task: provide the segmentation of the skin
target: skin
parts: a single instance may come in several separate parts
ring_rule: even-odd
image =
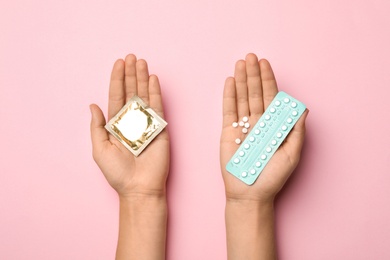
[[[166,184],[169,168],[169,134],[165,128],[137,158],[111,135],[105,129],[106,120],[100,108],[93,103],[90,107],[92,116],[91,125],[91,133],[94,159],[109,183],[118,193],[120,204],[119,237],[116,255],[116,259],[135,259],[139,260],[148,259],[165,259],[166,229],[167,217]],[[115,62],[112,71],[109,90],[108,121],[117,113],[135,93],[139,96],[155,111],[162,117],[164,117],[160,85],[157,76],[148,74],[148,66],[145,60],[139,60],[132,54],[128,54],[124,60],[120,59]]]
[[[223,97],[223,125],[220,144],[220,155],[221,169],[225,186],[226,196],[226,206],[225,213],[227,236],[228,260],[245,259],[276,259],[276,251],[274,229],[274,200],[276,195],[281,189],[299,162],[305,134],[305,120],[309,111],[306,110],[283,143],[271,159],[257,180],[253,185],[248,186],[226,171],[225,166],[237,149],[236,138],[244,139],[244,135],[239,128],[233,128],[231,123],[240,121],[244,116],[248,116],[251,126],[256,123],[278,92],[275,76],[268,61],[264,59],[259,60],[255,54],[248,54],[245,59],[236,62],[234,76],[226,79]]]
[[[237,61],[234,76],[226,79],[223,97],[223,126],[220,147],[220,162],[226,193],[226,209],[225,213],[228,255],[228,260],[276,259],[276,250],[274,234],[274,198],[298,164],[305,134],[305,121],[308,111],[304,113],[284,142],[269,162],[256,182],[249,187],[225,171],[225,166],[239,146],[233,141],[237,138],[244,139],[244,134],[238,129],[232,127],[232,123],[236,122],[244,116],[249,116],[250,125],[254,125],[263,113],[278,91],[274,74],[267,60],[260,60],[253,54],[248,54],[245,59]],[[167,212],[166,191],[166,181],[169,169],[169,137],[166,129],[136,158],[125,147],[105,130],[106,120],[100,108],[93,103],[90,107],[92,116],[91,125],[91,132],[93,151],[93,157],[109,183],[118,193],[120,204],[119,234],[116,259],[156,260],[165,258]],[[139,60],[130,53],[124,60],[120,59],[115,62],[111,76],[109,92],[108,120],[114,116],[134,94],[138,95],[163,118],[162,96],[158,79],[155,75],[149,75],[147,63],[143,60]]]

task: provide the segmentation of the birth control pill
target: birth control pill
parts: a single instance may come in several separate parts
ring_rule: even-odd
[[[232,126],[235,128],[239,125],[238,124],[237,122],[233,122]]]
[[[262,165],[261,162],[257,161],[259,162],[256,162],[255,166],[258,167],[260,167]]]
[[[257,135],[260,134],[260,130],[259,129],[255,129],[254,133]]]
[[[250,145],[249,144],[245,144],[244,147],[245,149],[249,149],[250,147]]]
[[[292,113],[293,116],[297,116],[298,114],[298,112],[294,110]]]
[[[252,175],[256,173],[256,170],[255,169],[251,169],[250,172]]]
[[[266,152],[270,153],[272,150],[272,148],[271,147],[267,147],[266,150]]]
[[[281,104],[282,103],[278,100],[276,101],[275,102],[275,106],[280,106]]]
[[[291,107],[296,108],[297,107],[297,103],[296,102],[292,102],[291,105]]]
[[[274,108],[270,108],[270,112],[273,113],[277,112],[276,111],[276,109]]]
[[[235,143],[238,144],[242,143],[241,142],[241,141],[238,137],[236,140],[235,138]]]
[[[265,127],[265,123],[264,122],[260,122],[259,126],[261,127]]]
[[[244,122],[242,121],[240,121],[239,124],[239,126],[242,126],[240,127],[244,126]]]
[[[282,133],[278,132],[276,135],[276,137],[281,138],[282,137]]]
[[[289,103],[290,101],[290,99],[288,98],[284,98],[284,100],[282,100],[286,103]]]
[[[248,129],[247,128],[243,128],[242,131],[245,135],[248,131]]]
[[[250,125],[247,121],[244,125],[245,128],[249,128],[250,126]]]
[[[244,151],[240,151],[239,153],[239,157],[240,155],[241,157],[245,155],[245,152]]]
[[[251,136],[249,139],[250,142],[254,142],[255,141],[255,137]]]
[[[290,118],[289,117],[286,121],[288,122],[286,123],[290,123],[289,124],[293,122],[294,121]]]
[[[244,116],[242,120],[244,122],[248,122],[249,118],[246,116]]]
[[[280,128],[284,131],[288,130],[287,129],[287,126],[285,125],[284,125]]]
[[[264,160],[268,157],[264,154],[262,154],[260,158],[263,160]]]
[[[241,175],[243,177],[247,177],[247,172],[242,172]]]
[[[271,143],[272,145],[276,145],[277,143],[277,141],[276,140],[272,140]]]
[[[236,164],[240,162],[240,159],[239,158],[235,158],[234,160],[234,164],[235,162]]]
[[[265,118],[265,120],[270,120],[271,116],[270,115],[266,115]]]

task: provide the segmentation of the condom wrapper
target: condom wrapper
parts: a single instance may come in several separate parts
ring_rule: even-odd
[[[141,153],[166,126],[167,122],[163,119],[140,98],[135,94],[126,104],[104,127],[131,152],[138,157]]]

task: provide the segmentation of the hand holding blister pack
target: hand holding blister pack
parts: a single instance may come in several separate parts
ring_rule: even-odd
[[[236,139],[236,143],[241,144],[226,166],[227,171],[248,185],[252,185],[259,176],[271,158],[285,139],[306,109],[306,106],[302,103],[284,92],[279,92],[276,96],[242,143],[240,139]],[[246,133],[250,125],[246,125],[247,117],[244,117],[242,121],[233,123],[232,127],[243,126],[243,132]]]
[[[153,110],[138,96],[134,95],[127,103],[104,127],[113,135],[131,152],[136,156],[138,156],[166,126],[167,122],[163,119]]]

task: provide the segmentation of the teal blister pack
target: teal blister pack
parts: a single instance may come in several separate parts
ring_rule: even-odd
[[[275,97],[264,113],[259,119],[235,153],[226,165],[226,170],[239,179],[248,185],[252,185],[256,180],[266,165],[292,129],[307,107],[302,103],[281,90]]]

